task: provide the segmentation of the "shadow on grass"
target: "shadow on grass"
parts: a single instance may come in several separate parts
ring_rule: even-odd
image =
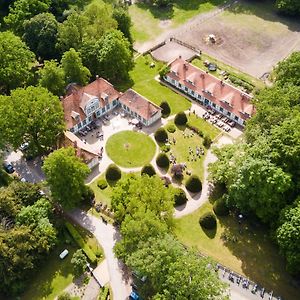
[[[145,10],[149,10],[153,17],[157,19],[162,20],[172,19],[174,16],[174,10],[173,5],[163,6],[165,7],[160,7],[146,3],[140,2],[139,2],[136,4],[138,8]]]
[[[281,14],[276,10],[275,5],[273,0],[267,0],[263,1],[255,0],[257,1],[249,0],[244,0],[237,4],[233,5],[229,8],[227,10],[232,13],[237,14],[243,14],[254,15],[262,19],[273,22],[279,22],[287,25],[290,30],[293,31],[299,32],[300,28],[299,17],[294,17],[288,16]]]
[[[174,0],[174,5],[180,9],[185,10],[195,10],[199,8],[200,4],[202,4],[208,2],[216,6],[224,3],[226,1],[222,0],[187,0]]]
[[[223,245],[229,249],[233,256],[237,257],[242,263],[241,267],[245,275],[255,282],[263,286],[268,290],[273,290],[275,295],[283,296],[284,299],[297,299],[297,290],[290,284],[293,280],[291,276],[286,272],[284,259],[279,254],[279,250],[275,244],[273,244],[269,236],[269,229],[262,224],[251,225],[248,221],[244,221],[240,225],[234,216],[230,215],[231,216],[218,218],[221,226],[225,228],[222,234]]]
[[[206,229],[200,226],[200,223],[199,225],[200,227],[208,238],[212,239],[215,238],[217,230],[216,226],[214,229]]]
[[[213,204],[214,202],[222,197],[226,191],[226,187],[225,184],[217,183],[214,184],[210,183],[209,186],[209,202]]]

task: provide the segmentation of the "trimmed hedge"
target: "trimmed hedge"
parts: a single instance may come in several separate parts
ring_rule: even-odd
[[[174,206],[177,206],[185,204],[187,201],[188,200],[184,191],[180,188],[176,188],[174,192]]]
[[[173,133],[176,131],[176,126],[173,124],[168,124],[170,125],[166,125],[168,126],[166,127],[168,132]]]
[[[150,164],[148,164],[144,166],[141,171],[141,175],[146,175],[150,176],[150,177],[155,175],[156,173],[154,167]]]
[[[210,229],[208,230],[215,229],[217,225],[217,224],[215,215],[211,212],[208,212],[204,214],[199,218],[199,222],[200,226],[206,229]]]
[[[214,213],[218,216],[227,216],[229,214],[229,210],[227,206],[226,199],[227,198],[222,197],[214,202],[213,207]]]
[[[97,258],[93,251],[91,249],[85,242],[81,235],[80,234],[72,224],[68,222],[65,223],[65,224],[69,232],[79,247],[82,248],[82,249],[92,264],[96,264],[97,262]]]
[[[97,186],[102,190],[105,190],[103,189],[107,188],[108,185],[106,180],[104,179],[99,179],[97,182]]]
[[[177,125],[184,125],[186,124],[188,120],[186,114],[184,112],[181,112],[177,113],[175,117],[174,122]]]
[[[187,180],[185,186],[187,190],[193,193],[197,193],[201,191],[202,189],[202,184],[198,176],[196,175],[191,175]]]
[[[168,117],[170,115],[171,111],[170,107],[167,101],[162,101],[160,105],[161,109],[162,107],[162,111],[161,113],[164,118]]]
[[[107,300],[107,299],[109,295],[109,289],[106,285],[101,291],[100,295],[99,300]]]
[[[209,136],[205,135],[203,139],[203,145],[207,148],[209,148],[211,146],[212,142],[212,140]]]
[[[121,172],[120,168],[116,165],[114,164],[110,164],[107,168],[105,174],[106,180],[109,181],[118,181],[121,177]]]
[[[170,164],[170,162],[168,156],[164,153],[159,153],[156,159],[156,163],[158,167],[165,169],[168,169]]]
[[[154,136],[156,141],[160,143],[164,143],[166,142],[168,138],[168,134],[164,128],[158,128],[155,133]]]

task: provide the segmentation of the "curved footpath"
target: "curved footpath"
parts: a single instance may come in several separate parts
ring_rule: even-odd
[[[129,278],[126,279],[122,270],[122,264],[115,256],[113,252],[113,248],[116,242],[120,238],[119,234],[115,228],[109,223],[105,224],[98,218],[88,214],[81,210],[76,209],[67,214],[73,219],[73,220],[92,233],[93,233],[100,244],[102,246],[107,263],[108,271],[110,279],[110,285],[112,289],[114,300],[123,300],[127,299],[130,293],[131,289]]]

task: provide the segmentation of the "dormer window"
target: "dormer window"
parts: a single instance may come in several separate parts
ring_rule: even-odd
[[[71,116],[74,120],[79,121],[80,121],[80,117],[79,113],[78,113],[74,111],[72,111],[71,114]]]

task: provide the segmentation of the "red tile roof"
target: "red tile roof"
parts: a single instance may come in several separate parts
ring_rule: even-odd
[[[161,110],[161,108],[155,104],[151,102],[139,94],[135,91],[129,88],[126,92],[121,95],[119,99],[120,103],[124,104],[131,109],[131,111],[135,112],[142,117],[147,120],[154,116],[157,112]]]
[[[97,78],[96,80],[84,87],[73,87],[71,93],[65,97],[62,101],[63,108],[66,125],[69,130],[72,127],[76,124],[85,119],[86,117],[84,110],[83,110],[85,106],[90,99],[95,96],[99,99],[100,103],[100,107],[105,106],[105,98],[107,97],[109,103],[118,98],[120,94],[109,82],[102,78]],[[74,117],[79,114],[80,120],[75,120]]]
[[[245,120],[252,116],[255,112],[255,108],[251,102],[251,96],[217,78],[214,76],[188,63],[181,58],[178,58],[169,64],[171,71],[166,75],[177,81],[183,85],[203,96],[212,102],[229,111],[244,120]]]

